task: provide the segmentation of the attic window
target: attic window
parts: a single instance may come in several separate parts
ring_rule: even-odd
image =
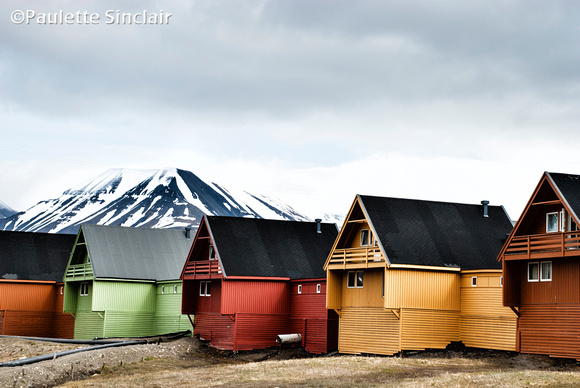
[[[471,285],[472,287],[476,287],[477,285],[477,278],[476,276],[472,276],[471,279]]]
[[[369,244],[370,238],[369,240],[370,234],[368,229],[363,229],[361,230],[360,241],[360,246],[368,246]]]
[[[213,245],[210,245],[209,248],[209,260],[215,260],[215,251]]]
[[[297,293],[300,294],[302,293],[302,285],[298,285],[297,289]]]
[[[321,292],[321,284],[317,284],[316,292],[319,293]]]
[[[549,233],[558,232],[558,212],[552,212],[546,214],[546,233]]]

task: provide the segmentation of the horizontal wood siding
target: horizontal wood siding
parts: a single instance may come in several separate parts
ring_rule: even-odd
[[[516,345],[517,315],[508,307],[503,306],[502,299],[501,272],[472,272],[461,275],[461,305],[460,328],[460,339],[466,346],[490,349],[516,351]],[[476,286],[472,286],[472,277],[476,277]]]
[[[235,324],[232,317],[226,316],[216,313],[199,313],[195,315],[194,322],[194,334],[203,340],[210,341],[210,344],[214,347],[225,350],[234,350],[234,338]]]
[[[105,314],[104,337],[137,337],[154,335],[154,313],[145,311],[129,311],[107,310]]]
[[[154,322],[154,334],[164,334],[187,330],[192,330],[191,324],[187,316],[181,314],[182,287],[181,282],[171,282],[156,286],[156,306]]]
[[[382,308],[372,307],[346,307],[342,309],[339,325],[339,338],[338,347],[340,353],[359,354],[364,353],[373,354],[392,355],[400,351],[400,345],[399,341],[400,331],[400,322],[393,313],[386,311]]]
[[[247,313],[266,314],[289,314],[289,284],[285,281],[256,281],[234,280],[223,280],[221,290],[221,314]]]
[[[0,309],[19,310],[48,311],[54,311],[56,298],[56,286],[54,283],[50,284],[43,284],[19,282],[2,282],[0,285]]]
[[[53,332],[51,337],[56,338],[65,338],[69,339],[74,338],[74,330],[75,318],[71,315],[67,313],[55,313],[53,328]]]
[[[452,272],[388,269],[385,275],[385,287],[384,308],[416,308],[446,310],[460,310],[460,274]]]
[[[75,339],[81,339],[90,340],[96,337],[104,337],[104,311],[99,313],[90,311],[80,311],[75,315],[74,336]]]
[[[459,341],[459,310],[453,310],[415,309],[406,309],[401,309],[401,350],[408,350],[439,349],[446,347],[450,342]]]
[[[17,310],[4,310],[4,335],[24,336],[53,337],[53,333],[54,317],[55,313],[51,311],[39,311]]]
[[[555,357],[559,357],[580,359],[580,304],[564,304],[560,305],[546,304],[535,304],[533,305],[522,305],[520,311],[521,315],[519,320],[518,331],[520,338],[520,352],[525,353],[545,354]]]
[[[96,311],[105,311],[109,310],[155,312],[155,285],[151,283],[125,282],[117,281],[94,281],[92,289],[92,304],[92,309]]]
[[[290,334],[289,329],[289,316],[286,314],[266,314],[244,313],[236,313],[234,351],[243,350],[262,349],[273,346],[277,346],[276,339],[277,335],[282,334]]]

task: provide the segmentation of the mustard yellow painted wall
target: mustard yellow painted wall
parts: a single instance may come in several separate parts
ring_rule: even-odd
[[[400,322],[394,314],[379,307],[346,307],[342,309],[339,325],[339,353],[355,354],[366,353],[372,354],[391,355],[400,352]]]
[[[327,309],[340,309],[342,306],[342,279],[343,271],[327,271],[327,282],[326,305]]]
[[[385,276],[385,287],[384,308],[416,308],[450,310],[460,310],[460,276],[458,272],[447,272],[419,270],[387,269]]]
[[[341,303],[342,307],[382,307],[383,305],[382,289],[383,285],[383,269],[367,269],[363,271],[364,275],[363,288],[347,288],[347,273],[350,271],[342,271],[342,294]]]

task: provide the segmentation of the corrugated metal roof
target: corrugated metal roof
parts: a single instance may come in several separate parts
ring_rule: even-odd
[[[321,223],[321,233],[317,233],[317,226],[315,222],[306,222],[230,217],[206,216],[211,234],[226,276],[282,277],[297,278],[322,278],[326,276],[323,266],[337,236],[338,232],[335,224]]]
[[[160,281],[178,279],[186,259],[193,240],[187,239],[184,230],[136,228],[85,224],[80,228],[85,238],[95,277],[104,278],[151,280]]]
[[[391,264],[399,264],[456,267],[463,269],[501,268],[501,264],[496,258],[513,226],[503,207],[488,205],[488,217],[483,216],[481,205],[369,196],[359,195],[364,207]]]
[[[69,259],[76,235],[6,231],[0,231],[0,279],[21,279],[25,280],[62,281],[62,277]]]

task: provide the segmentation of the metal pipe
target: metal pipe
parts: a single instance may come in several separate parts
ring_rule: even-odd
[[[294,334],[282,334],[277,336],[276,341],[278,343],[282,345],[282,344],[286,344],[301,343],[302,341],[302,336],[299,332]]]

